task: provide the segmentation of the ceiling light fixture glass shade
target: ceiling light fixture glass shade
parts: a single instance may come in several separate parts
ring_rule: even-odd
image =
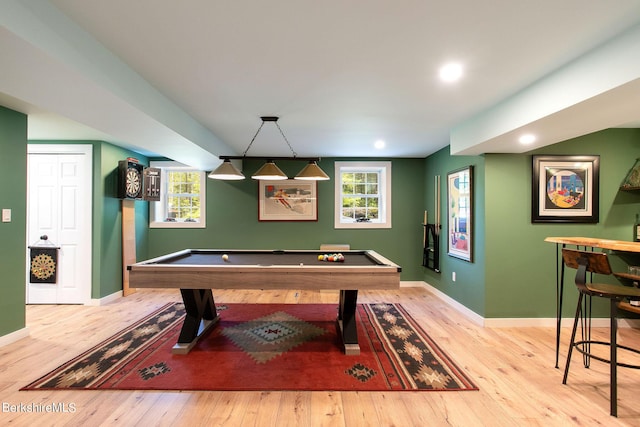
[[[317,165],[316,161],[309,161],[309,163],[296,175],[294,179],[299,180],[311,180],[315,181],[324,180],[330,180],[329,176]]]
[[[268,160],[259,170],[252,175],[252,179],[261,180],[284,180],[289,178],[287,176],[272,160]]]
[[[222,164],[208,175],[209,178],[223,180],[242,180],[246,177],[233,165],[229,159],[225,159]]]

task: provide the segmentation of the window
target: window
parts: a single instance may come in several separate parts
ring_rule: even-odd
[[[151,167],[161,168],[161,197],[159,202],[150,202],[150,227],[155,228],[205,228],[206,223],[205,206],[206,208],[205,197],[206,188],[205,181],[205,173],[179,163],[170,161],[151,161]]]
[[[336,196],[335,217],[335,228],[391,228],[391,162],[335,162],[335,192]]]

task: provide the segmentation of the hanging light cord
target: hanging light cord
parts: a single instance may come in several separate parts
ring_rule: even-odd
[[[257,136],[260,132],[265,123],[266,122],[262,121],[261,125],[260,125],[250,142],[248,146],[243,153],[242,156],[245,157],[250,148],[254,142]]]
[[[291,145],[285,135],[276,120],[275,124],[278,129],[280,132],[283,138],[287,144],[292,153],[294,158],[298,155],[297,154],[293,149]]]
[[[294,158],[297,157],[297,153],[293,149],[291,145],[282,130],[277,122],[277,117],[274,121],[272,117],[269,121],[273,121],[278,129],[283,138],[284,139],[293,155]],[[250,142],[248,146],[243,153],[241,157],[245,157],[261,130],[266,120],[262,117],[262,122]]]

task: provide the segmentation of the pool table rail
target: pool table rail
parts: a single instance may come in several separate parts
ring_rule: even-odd
[[[345,251],[346,263],[339,263],[315,261],[311,264],[276,265],[266,264],[247,265],[227,263],[207,265],[203,264],[175,263],[169,262],[178,258],[185,258],[195,251],[187,249],[168,255],[141,262],[128,266],[130,286],[137,288],[179,288],[202,289],[305,289],[313,290],[350,289],[356,290],[372,289],[399,289],[401,267],[373,251]],[[369,265],[348,265],[349,257],[366,255],[376,262]],[[228,253],[232,256],[243,251],[227,250],[215,250],[215,253]],[[318,255],[320,251],[295,251]],[[266,255],[274,251],[261,251]]]

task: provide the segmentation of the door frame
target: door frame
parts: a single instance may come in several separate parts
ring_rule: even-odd
[[[89,224],[89,233],[84,237],[87,245],[88,257],[91,261],[91,265],[89,269],[88,277],[82,279],[87,281],[88,285],[83,291],[82,299],[84,305],[91,304],[91,299],[93,283],[93,260],[92,256],[93,242],[93,145],[84,143],[78,144],[41,144],[27,143],[27,191],[30,192],[28,161],[30,154],[48,154],[52,155],[67,154],[74,154],[85,155],[87,160],[84,164],[84,173],[88,180],[86,199],[83,204],[82,209],[87,224]],[[26,259],[25,290],[27,300],[28,302],[29,266],[29,256],[28,251],[25,255]],[[27,224],[29,224],[30,209],[29,204],[29,193],[27,193]],[[27,226],[26,234],[29,239],[29,227]]]

